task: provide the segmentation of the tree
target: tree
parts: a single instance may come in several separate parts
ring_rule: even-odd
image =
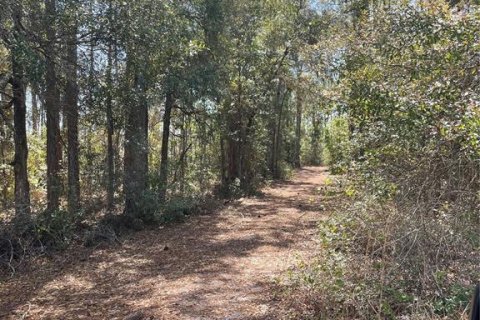
[[[174,94],[171,90],[166,93],[165,104],[165,109],[163,119],[163,129],[161,151],[161,155],[160,176],[159,180],[160,188],[159,195],[159,199],[163,204],[165,201],[168,182],[168,153],[169,147],[170,127],[172,110],[174,106],[175,101]]]
[[[107,60],[106,89],[106,113],[107,135],[107,204],[107,208],[110,212],[114,206],[115,181],[114,162],[115,153],[113,143],[114,128],[113,109],[113,99],[112,95],[113,87],[112,71],[113,65],[113,47],[112,42],[108,44]]]
[[[139,206],[141,200],[148,186],[148,107],[146,99],[146,79],[134,60],[135,53],[130,50],[127,64],[133,78],[133,86],[134,90],[131,99],[125,107],[126,111],[126,116],[124,162],[124,170],[125,214],[131,218],[141,213],[141,209]]]
[[[27,163],[28,153],[26,126],[25,80],[22,59],[24,54],[22,46],[24,41],[22,33],[21,22],[23,14],[20,3],[15,3],[12,9],[12,19],[14,25],[11,54],[12,76],[11,81],[13,96],[14,120],[14,129],[15,155],[13,163],[15,176],[15,207],[16,217],[20,220],[24,220],[29,218],[30,210],[30,188],[28,178]]]
[[[59,206],[62,189],[60,174],[60,161],[62,157],[60,134],[60,115],[59,94],[57,86],[57,78],[55,64],[55,59],[56,53],[55,44],[57,39],[55,27],[56,21],[56,0],[45,0],[45,11],[44,24],[46,36],[45,51],[45,80],[46,84],[45,95],[45,101],[47,136],[47,210],[51,211],[58,210]]]
[[[66,83],[65,92],[67,136],[68,150],[67,148],[68,160],[68,209],[71,214],[79,210],[80,205],[80,191],[79,168],[79,152],[78,129],[78,120],[79,116],[78,105],[77,65],[78,61],[77,56],[77,25],[75,8],[68,8],[72,16],[69,20],[68,36],[66,40],[67,55],[66,56]]]
[[[301,152],[302,130],[302,125],[303,109],[304,99],[302,96],[303,92],[299,89],[297,89],[296,94],[296,113],[295,120],[296,118],[295,124],[296,122],[295,131],[295,142],[294,161],[294,165],[297,169],[301,167]]]

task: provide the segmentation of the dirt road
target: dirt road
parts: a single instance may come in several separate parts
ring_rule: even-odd
[[[271,282],[296,262],[298,258],[310,253],[314,245],[317,222],[323,214],[318,193],[327,176],[325,168],[308,167],[298,171],[290,181],[277,183],[264,190],[264,196],[242,199],[211,214],[189,218],[186,223],[136,233],[126,238],[121,246],[109,246],[96,250],[84,248],[72,249],[52,258],[36,260],[29,273],[19,274],[0,285],[0,318],[15,319],[124,319],[129,316],[133,319],[268,319],[276,319],[275,306],[271,293]]]

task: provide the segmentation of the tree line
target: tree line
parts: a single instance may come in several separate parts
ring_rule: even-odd
[[[323,118],[313,89],[325,80],[309,71],[318,59],[312,51],[330,26],[328,18],[322,18],[322,11],[308,1],[198,0],[181,1],[147,0],[127,2],[114,0],[69,0],[21,1],[5,0],[5,6],[0,18],[0,34],[1,116],[0,120],[2,193],[3,207],[7,210],[14,204],[16,220],[28,219],[32,212],[66,210],[71,214],[84,209],[96,198],[111,213],[121,202],[124,216],[145,218],[143,204],[153,199],[161,204],[175,197],[197,196],[214,190],[225,197],[253,192],[265,178],[282,178],[291,167],[299,167],[303,162],[320,164],[319,143]]]

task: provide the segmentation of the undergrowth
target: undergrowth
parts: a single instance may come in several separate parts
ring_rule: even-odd
[[[478,262],[480,258],[478,212],[468,210],[469,206],[457,199],[457,203],[442,203],[433,209],[424,203],[408,206],[405,198],[398,198],[398,193],[393,192],[389,198],[385,189],[379,193],[351,182],[341,188],[343,192],[342,202],[328,219],[319,224],[319,248],[314,259],[303,261],[287,274],[282,284],[283,300],[286,304],[285,318],[292,319],[467,319],[470,307],[469,303],[479,274]],[[329,187],[324,196],[339,188],[338,184]]]
[[[13,275],[22,264],[30,257],[48,254],[69,248],[73,244],[89,247],[96,247],[103,243],[110,244],[121,244],[121,236],[127,233],[174,223],[184,222],[189,216],[199,214],[206,214],[214,211],[219,205],[220,201],[212,197],[197,198],[189,197],[173,197],[161,205],[153,194],[146,194],[142,199],[136,217],[128,217],[122,214],[105,213],[99,216],[87,215],[83,210],[73,214],[61,210],[48,212],[42,212],[25,221],[9,220],[0,226],[0,272]]]

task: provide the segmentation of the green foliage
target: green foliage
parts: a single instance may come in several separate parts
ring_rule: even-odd
[[[27,93],[27,123],[34,119],[30,101],[33,93],[38,101],[38,129],[27,125],[29,152],[28,166],[33,212],[42,211],[45,206],[46,177],[45,154],[46,135],[43,93],[45,89],[45,57],[41,54],[49,44],[42,40],[45,32],[42,21],[47,17],[58,30],[70,30],[74,24],[77,31],[79,61],[75,64],[81,110],[79,120],[79,159],[81,192],[85,207],[102,201],[108,184],[107,151],[107,127],[112,126],[114,162],[113,166],[115,201],[122,199],[121,184],[123,180],[123,147],[130,138],[125,136],[126,106],[135,105],[140,98],[134,85],[136,77],[140,75],[146,86],[145,99],[149,109],[149,181],[154,192],[160,188],[157,173],[162,142],[161,129],[165,92],[175,90],[175,107],[173,111],[169,147],[168,197],[185,196],[202,196],[211,191],[216,184],[225,182],[226,193],[236,196],[255,193],[265,179],[273,177],[287,178],[291,167],[297,160],[295,146],[301,144],[303,150],[307,149],[304,137],[309,135],[309,120],[307,116],[302,117],[301,128],[297,133],[294,92],[302,92],[305,114],[315,113],[318,76],[313,76],[317,54],[313,52],[321,34],[327,33],[334,19],[319,12],[307,2],[242,0],[229,3],[217,0],[177,2],[152,0],[129,1],[57,1],[54,16],[46,17],[41,2],[23,1],[8,1],[0,19],[0,29],[7,37],[0,41],[0,67],[2,76],[10,71],[12,54],[25,66],[25,85]],[[7,162],[13,157],[12,110],[7,110],[5,123],[1,118],[2,156],[0,166],[4,180],[2,199],[6,207],[13,207],[13,173]],[[67,32],[58,35],[58,42],[52,44],[60,54],[52,58],[58,66],[55,84],[61,97],[65,94],[66,72],[71,66],[62,49],[73,35]],[[68,166],[66,121],[62,121],[61,135],[62,147],[60,177],[65,197]],[[14,25],[13,13],[17,4],[21,10],[22,31],[15,35],[11,32]],[[270,163],[274,136],[278,139],[275,153],[278,161],[273,167]],[[145,209],[139,215],[147,220],[154,210],[139,199]],[[238,167],[224,180],[225,168]],[[238,151],[226,154],[238,146]],[[5,93],[10,94],[11,88],[7,87]]]
[[[475,56],[476,44],[474,34],[480,30],[480,26],[477,19],[478,11],[474,10],[463,19],[459,19],[444,10],[440,3],[425,11],[409,7],[398,9],[397,13],[381,13],[376,17],[377,23],[364,25],[361,32],[370,35],[368,39],[359,37],[351,43],[351,51],[346,55],[345,75],[343,79],[344,92],[349,116],[354,130],[354,142],[357,158],[363,161],[370,167],[381,167],[383,163],[392,159],[410,159],[441,151],[450,153],[443,156],[456,157],[460,156],[472,159],[479,156],[478,141],[478,94],[475,89],[476,81],[470,73],[470,61]],[[398,43],[405,45],[397,47]]]
[[[465,309],[468,305],[471,299],[472,293],[471,288],[457,284],[452,284],[448,289],[446,293],[442,296],[437,298],[434,303],[434,310],[436,314],[443,315],[449,315],[453,314],[459,310]]]
[[[142,229],[144,224],[150,225],[154,225],[160,221],[162,205],[158,199],[158,195],[155,191],[148,190],[143,193],[136,206],[138,210],[135,214],[135,216],[131,217],[134,221],[136,225],[133,229]]]
[[[471,242],[472,226],[478,224],[478,214],[473,224],[469,212],[480,204],[478,179],[480,151],[478,147],[479,113],[478,77],[471,74],[472,62],[478,51],[476,36],[480,30],[478,7],[461,16],[453,12],[441,1],[417,6],[400,6],[376,12],[373,20],[361,21],[347,51],[340,87],[345,103],[342,110],[348,114],[352,132],[351,141],[352,170],[357,190],[364,190],[355,208],[343,214],[354,218],[355,224],[347,228],[355,246],[343,246],[350,257],[355,256],[368,265],[364,278],[381,287],[370,287],[383,299],[377,299],[375,309],[389,317],[401,315],[437,313],[455,320],[468,301],[466,290],[460,283],[474,281],[472,262],[471,252],[475,252],[475,241]],[[437,270],[448,270],[448,278],[439,283]],[[400,290],[407,295],[408,300],[395,293]],[[379,269],[381,277],[377,276],[374,270],[377,264]]]
[[[293,173],[293,168],[291,164],[286,161],[280,161],[278,165],[278,175],[279,179],[287,180],[291,178],[294,172]]]
[[[51,249],[64,249],[72,242],[78,228],[78,223],[82,221],[83,217],[82,211],[74,215],[62,210],[49,212],[47,211],[38,215],[34,223],[34,230],[33,230],[35,238],[39,241],[41,245]]]
[[[174,198],[170,200],[163,206],[161,215],[160,220],[161,223],[165,223],[180,222],[184,221],[186,217],[194,214],[199,211],[200,203],[198,200],[191,198]]]
[[[336,174],[345,173],[350,166],[351,154],[351,145],[349,127],[348,118],[344,116],[338,116],[340,117],[335,117],[330,121],[327,124],[324,135],[324,151],[323,158],[326,164],[330,166],[332,173]]]
[[[241,182],[238,178],[233,181],[227,184],[223,184],[220,186],[218,194],[222,197],[225,198],[239,198],[245,195],[245,191],[241,188]]]
[[[141,230],[147,227],[152,227],[164,224],[183,222],[187,217],[204,211],[204,210],[215,210],[216,205],[207,198],[179,196],[174,196],[165,203],[161,203],[158,199],[158,194],[152,191],[146,191],[137,206],[138,210],[134,216],[125,218],[119,217],[119,219],[124,222],[122,227]],[[115,225],[117,223],[106,220],[106,225],[111,224]]]

